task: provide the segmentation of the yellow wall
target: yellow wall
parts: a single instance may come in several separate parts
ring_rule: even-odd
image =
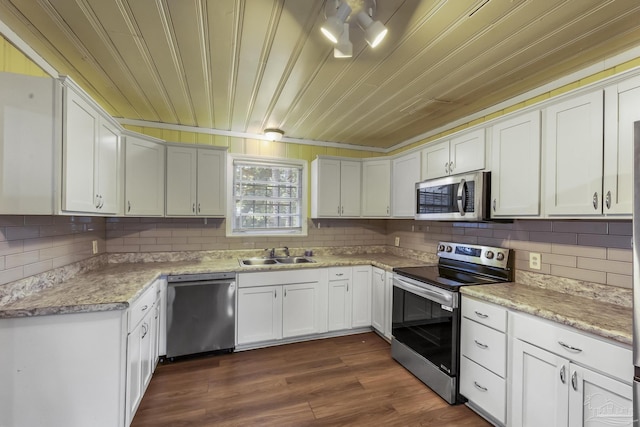
[[[46,73],[37,65],[3,37],[0,37],[0,71],[41,77],[47,77],[50,76]]]

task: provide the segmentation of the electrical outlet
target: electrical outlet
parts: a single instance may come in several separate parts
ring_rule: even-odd
[[[97,254],[98,252],[98,242],[97,240],[93,240],[92,243],[92,252],[93,254]]]
[[[541,268],[541,254],[539,253],[530,253],[529,260],[529,267],[532,269],[540,270]]]
[[[395,237],[395,245],[397,248],[400,244],[400,237]]]

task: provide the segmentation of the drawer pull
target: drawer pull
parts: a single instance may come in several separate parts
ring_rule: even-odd
[[[336,273],[335,275],[338,277],[342,276],[345,274],[343,273]]]
[[[141,309],[142,312],[146,311],[148,309],[148,305],[144,305]]]
[[[474,340],[475,344],[482,349],[487,349],[488,347],[488,345],[482,343],[476,340]]]
[[[489,316],[485,314],[478,311],[474,311],[474,312],[478,317],[483,318],[483,319],[488,317]]]
[[[566,382],[566,368],[563,364],[560,370],[560,379],[563,384],[567,383]]]
[[[578,384],[577,371],[574,371],[571,378],[571,383],[572,387],[576,392],[578,389]]]
[[[582,349],[574,347],[565,343],[561,341],[558,341],[559,344],[567,350],[571,352],[578,353],[582,352]]]
[[[475,381],[474,382],[474,386],[480,390],[484,392],[487,392],[488,390],[487,388],[482,386]]]

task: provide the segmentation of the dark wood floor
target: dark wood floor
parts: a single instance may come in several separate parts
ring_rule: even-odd
[[[293,426],[320,425],[413,426],[485,426],[490,425],[464,405],[450,406],[391,358],[389,344],[373,333],[367,333],[255,350],[161,364],[156,371],[133,422],[133,427],[152,426],[230,426],[263,425]]]

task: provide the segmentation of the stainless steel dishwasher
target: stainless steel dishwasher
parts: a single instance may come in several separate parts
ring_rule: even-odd
[[[206,274],[191,274],[168,276],[167,301],[167,352],[166,357],[171,360],[175,357],[222,350],[233,351],[235,344],[235,302],[236,294],[235,273],[210,273]]]

